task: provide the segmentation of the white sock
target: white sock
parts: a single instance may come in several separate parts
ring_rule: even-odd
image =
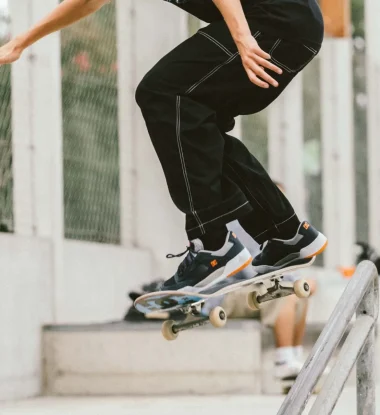
[[[275,360],[277,364],[285,364],[294,360],[294,352],[293,347],[278,347],[280,348],[276,348],[276,356]]]
[[[302,362],[304,358],[303,353],[303,347],[304,346],[301,345],[293,347],[293,351],[295,359],[298,361]]]

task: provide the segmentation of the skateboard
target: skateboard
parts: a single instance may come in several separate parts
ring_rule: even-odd
[[[171,320],[165,321],[162,326],[162,335],[167,340],[174,340],[178,337],[179,332],[211,323],[216,328],[225,327],[228,318],[222,307],[216,305],[206,316],[202,311],[202,307],[208,300],[220,297],[237,290],[247,290],[247,305],[254,310],[259,309],[262,303],[294,294],[300,298],[307,298],[310,294],[310,288],[306,280],[298,280],[291,284],[282,284],[283,277],[295,270],[313,265],[315,257],[308,259],[303,259],[286,268],[264,274],[257,274],[252,266],[233,277],[222,281],[208,288],[202,290],[198,287],[175,291],[158,291],[142,295],[134,301],[134,306],[140,313],[147,314],[154,312],[178,310],[191,318],[179,323]]]

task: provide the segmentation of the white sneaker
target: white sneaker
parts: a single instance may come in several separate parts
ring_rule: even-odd
[[[292,360],[287,362],[281,363],[276,363],[275,366],[275,370],[274,372],[275,378],[281,381],[293,381],[296,379],[302,368],[302,364],[296,360]]]

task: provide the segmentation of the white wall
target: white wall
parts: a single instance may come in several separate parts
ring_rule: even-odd
[[[125,294],[133,288],[138,288],[142,282],[151,280],[152,271],[149,253],[135,250],[128,250],[120,247],[70,241],[64,241],[64,270],[61,281],[55,279],[54,274],[51,242],[47,239],[0,234],[0,261],[1,267],[0,292],[0,399],[12,399],[33,396],[40,392],[41,340],[41,325],[51,323],[87,323],[121,319],[130,303]],[[58,300],[55,304],[54,283],[59,283],[60,287]]]
[[[147,251],[126,249],[117,246],[71,241],[64,241],[64,270],[63,279],[60,283],[59,302],[57,309],[57,323],[81,323],[96,322],[108,320],[120,320],[123,316],[130,303],[126,296],[128,291],[139,288],[141,284],[152,280],[151,256]]]
[[[0,261],[1,267],[0,292],[0,399],[12,399],[32,396],[38,394],[40,389],[41,337],[41,324],[52,321],[53,313],[51,245],[48,240],[25,237],[18,237],[0,234]]]

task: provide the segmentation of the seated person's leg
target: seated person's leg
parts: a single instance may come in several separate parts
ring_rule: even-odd
[[[264,303],[261,308],[261,321],[266,326],[273,327],[275,337],[276,347],[274,360],[275,368],[275,377],[282,380],[293,380],[298,374],[301,367],[295,358],[293,344],[295,334],[296,314],[296,306],[298,299],[293,295],[284,298]]]
[[[293,344],[295,359],[299,362],[303,364],[304,360],[303,351],[303,347],[304,337],[306,326],[306,321],[308,310],[308,300],[304,300],[298,299],[296,307],[296,318],[294,330],[294,335]],[[316,281],[309,279],[308,283],[310,287],[311,295],[315,294],[316,288]]]

